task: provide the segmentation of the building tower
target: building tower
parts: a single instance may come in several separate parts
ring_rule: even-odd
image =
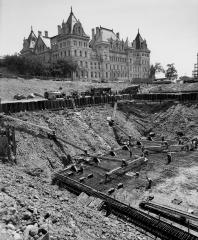
[[[66,22],[63,21],[61,25],[58,25],[58,34],[55,36],[51,38],[52,55],[52,61],[55,62],[59,59],[66,60],[73,62],[73,61],[77,62],[79,67],[78,70],[72,77],[75,78],[76,76],[81,78],[88,77],[88,72],[86,66],[88,63],[84,59],[88,58],[89,52],[89,36],[85,33],[81,23],[75,16],[71,8],[70,14]]]

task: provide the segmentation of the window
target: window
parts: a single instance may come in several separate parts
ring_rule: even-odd
[[[80,51],[80,57],[82,57],[82,51]]]
[[[85,57],[87,57],[87,52],[85,50]]]
[[[80,62],[80,66],[82,67],[83,66],[83,62],[81,60]]]
[[[93,77],[93,72],[91,72],[91,77]]]
[[[86,68],[88,68],[88,63],[86,61],[85,64]]]
[[[77,52],[78,51],[74,50],[74,55],[77,56]]]
[[[108,72],[106,72],[106,78],[108,78]]]
[[[106,64],[106,69],[108,69],[108,64]]]
[[[64,52],[65,54],[66,57],[66,51]]]
[[[68,50],[68,56],[70,56],[70,50]]]
[[[97,72],[95,72],[95,78],[97,78]]]

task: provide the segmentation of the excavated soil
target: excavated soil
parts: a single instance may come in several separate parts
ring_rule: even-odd
[[[8,210],[1,212],[0,218],[2,223],[1,227],[7,235],[8,231],[23,235],[28,225],[38,224],[39,229],[42,224],[47,224],[52,239],[148,239],[129,224],[118,221],[112,217],[108,218],[104,217],[102,213],[81,205],[76,201],[76,197],[67,191],[51,185],[51,175],[64,167],[62,160],[65,155],[69,154],[73,157],[81,155],[82,151],[60,141],[58,143],[46,137],[46,133],[25,124],[15,123],[17,147],[17,166],[0,163],[1,178],[2,182],[0,204]],[[166,154],[161,153],[148,155],[148,164],[135,170],[140,172],[139,177],[123,177],[124,188],[115,193],[115,198],[135,206],[143,199],[149,195],[153,195],[155,201],[186,210],[192,208],[196,214],[198,207],[198,178],[198,150],[189,152],[181,151],[173,154],[173,160],[170,165],[166,165]],[[13,114],[12,116],[33,123],[53,129],[64,140],[68,141],[92,154],[103,154],[113,148],[119,147],[115,134],[125,140],[126,136],[120,131],[115,132],[108,124],[107,117],[112,116],[113,106],[106,105],[82,109],[75,112],[70,110],[30,112]],[[139,139],[150,131],[154,131],[159,139],[163,135],[166,139],[177,141],[176,132],[180,131],[190,138],[198,134],[198,105],[166,104],[157,104],[123,103],[118,105],[118,110],[116,114],[116,121],[122,129],[126,131],[135,140]],[[151,177],[154,182],[150,191],[144,189],[147,184],[146,177]],[[175,199],[179,199],[182,203],[178,206],[171,202]],[[17,220],[12,220],[10,212],[14,206],[14,216]],[[13,225],[11,230],[7,228],[9,221]],[[29,215],[28,220],[24,220],[24,214]],[[111,186],[118,183],[112,180]],[[48,218],[42,218],[49,212]]]

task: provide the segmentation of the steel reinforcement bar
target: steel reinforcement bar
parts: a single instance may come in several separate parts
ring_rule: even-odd
[[[55,182],[61,183],[67,188],[72,191],[76,193],[84,192],[90,196],[94,196],[94,197],[102,199],[106,204],[112,213],[128,221],[150,233],[155,236],[160,238],[164,240],[198,240],[198,238],[190,233],[186,232],[183,230],[174,226],[154,217],[147,214],[139,210],[118,201],[118,200],[114,199],[107,195],[79,182],[64,175],[57,173],[54,178]]]

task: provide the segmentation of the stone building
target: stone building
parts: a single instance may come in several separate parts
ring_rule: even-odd
[[[24,39],[23,49],[20,54],[24,55],[33,54],[39,57],[44,63],[55,62],[59,59],[62,59],[78,63],[78,68],[72,77],[74,78],[98,80],[129,80],[131,81],[135,79],[148,79],[150,66],[150,51],[147,46],[146,40],[142,38],[138,30],[137,36],[131,44],[128,39],[124,40],[120,38],[120,34],[115,32],[111,29],[105,28],[100,26],[95,29],[92,29],[92,34],[91,38],[86,34],[80,21],[76,18],[71,8],[70,14],[66,22],[63,21],[61,25],[58,25],[58,35],[49,38],[47,32],[45,32],[45,36],[42,36],[41,32],[38,32],[38,37],[36,37],[32,29],[28,39]]]

